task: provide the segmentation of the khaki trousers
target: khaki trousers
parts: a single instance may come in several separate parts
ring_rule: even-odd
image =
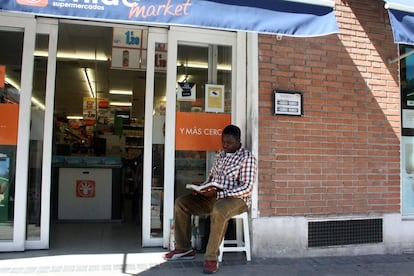
[[[195,195],[190,194],[179,197],[175,201],[174,217],[175,221],[174,225],[175,229],[175,248],[178,249],[187,250],[191,248],[191,235],[192,231],[191,216],[210,215],[210,233],[206,250],[204,257],[205,260],[217,260],[219,253],[219,247],[226,232],[229,219],[236,215],[244,212],[248,210],[246,203],[242,199],[230,197],[221,199],[212,198],[208,198],[201,195]]]

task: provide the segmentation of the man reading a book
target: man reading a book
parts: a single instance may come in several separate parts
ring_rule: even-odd
[[[250,151],[243,147],[241,143],[241,133],[240,128],[234,125],[227,125],[222,132],[222,149],[218,153],[214,164],[207,179],[203,185],[209,183],[217,183],[220,188],[210,185],[199,191],[193,189],[191,194],[185,195],[180,197],[175,200],[174,212],[175,224],[175,250],[169,252],[164,255],[165,260],[190,259],[194,259],[196,251],[191,247],[191,215],[210,215],[210,233],[204,257],[204,273],[215,273],[218,269],[218,263],[219,247],[226,232],[229,219],[236,215],[247,211],[251,202],[251,195],[257,172],[257,161]]]

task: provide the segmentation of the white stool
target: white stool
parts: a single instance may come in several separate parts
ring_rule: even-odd
[[[218,257],[219,262],[222,262],[222,257],[224,252],[245,252],[247,261],[251,261],[250,235],[249,234],[248,212],[245,212],[232,217],[232,219],[236,219],[236,240],[225,240],[224,238],[220,246],[220,253]],[[234,246],[224,246],[228,244]]]

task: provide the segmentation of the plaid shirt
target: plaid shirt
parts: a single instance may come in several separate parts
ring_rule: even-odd
[[[215,162],[211,170],[208,180],[208,182],[214,182],[223,185],[224,189],[221,191],[217,191],[217,198],[235,197],[243,199],[249,207],[251,203],[251,195],[257,172],[257,162],[255,157],[246,148],[240,148],[234,153],[226,153],[222,150],[218,152]]]

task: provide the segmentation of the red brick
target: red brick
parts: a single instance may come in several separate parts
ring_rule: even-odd
[[[322,37],[306,38],[283,37],[279,42],[274,35],[259,35],[259,138],[259,207],[261,216],[309,215],[363,215],[400,212],[400,96],[398,64],[388,64],[387,59],[398,55],[398,47],[394,45],[391,29],[385,22],[381,5],[372,6],[368,0],[352,1],[353,7],[359,7],[358,16],[341,1],[336,1],[335,9],[341,33]],[[273,88],[303,91],[304,116],[274,116],[272,112]]]

